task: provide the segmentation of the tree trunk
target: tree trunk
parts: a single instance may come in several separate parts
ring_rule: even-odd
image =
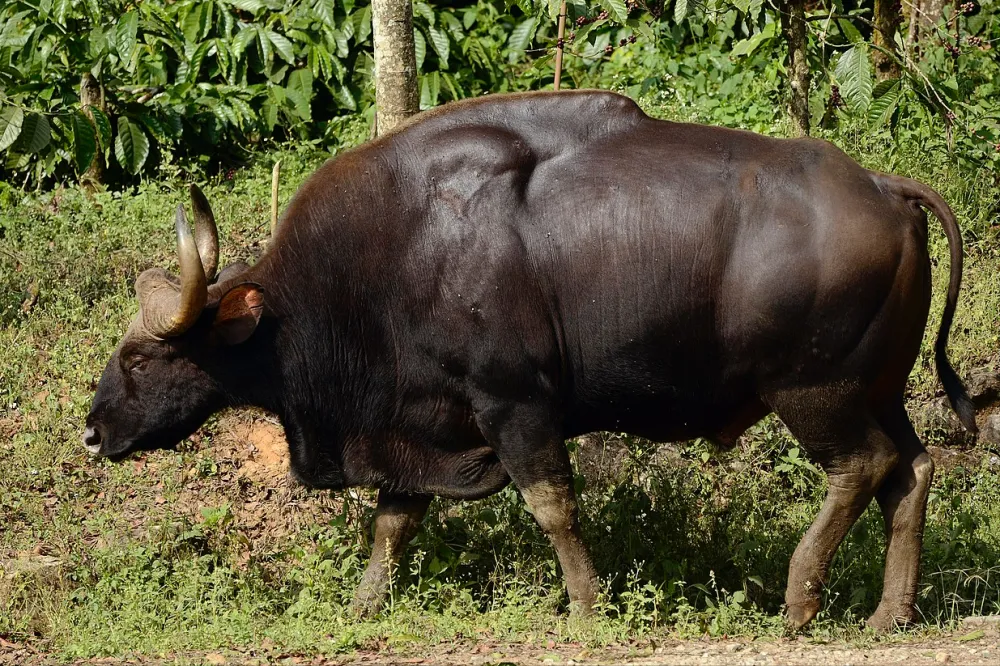
[[[895,37],[902,20],[901,11],[901,4],[899,0],[874,0],[874,21],[873,42],[876,48],[872,51],[877,79],[881,81],[899,77],[900,73],[895,42]]]
[[[936,24],[943,14],[943,9],[949,0],[913,0],[910,12],[910,22],[907,39],[908,45],[912,46],[920,41],[923,34]]]
[[[788,59],[787,70],[790,93],[789,100],[789,113],[800,135],[808,135],[810,126],[809,97],[810,74],[806,57],[807,45],[807,38],[804,5],[804,0],[789,0],[783,4],[780,14],[782,34],[788,47]]]
[[[376,135],[383,135],[391,131],[407,118],[419,111],[419,102],[411,0],[372,0],[373,35],[375,67]]]
[[[95,135],[100,136],[91,108],[96,108],[102,112],[106,113],[105,101],[103,88],[98,80],[88,72],[82,76],[80,86],[80,102],[81,108],[94,127]],[[103,184],[105,167],[104,160],[104,150],[109,147],[101,145],[98,139],[98,149],[91,164],[81,176],[80,182],[85,188],[93,190]]]

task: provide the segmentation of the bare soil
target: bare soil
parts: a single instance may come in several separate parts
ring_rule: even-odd
[[[675,666],[819,666],[866,666],[884,664],[904,664],[910,666],[949,664],[976,666],[996,666],[1000,661],[1000,617],[969,618],[957,632],[929,637],[900,637],[867,646],[818,642],[804,637],[774,640],[718,639],[654,642],[593,648],[577,643],[556,643],[552,641],[542,645],[467,642],[381,651],[361,651],[342,656],[330,657],[276,652],[263,649],[243,652],[182,653],[152,657],[100,658],[68,662],[78,666],[105,664],[130,664],[146,666],[164,666],[168,664],[202,664],[216,666],[280,664],[291,666],[403,665],[407,664],[497,666],[508,664],[576,664],[590,666],[608,664],[640,666],[668,665]],[[0,666],[47,666],[62,663],[55,657],[0,640]]]

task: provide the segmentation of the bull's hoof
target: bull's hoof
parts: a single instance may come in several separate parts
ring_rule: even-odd
[[[902,629],[911,626],[916,623],[917,618],[915,609],[910,605],[894,607],[881,602],[874,614],[866,620],[865,625],[878,633],[888,633],[896,629]]]
[[[820,608],[820,600],[816,599],[799,602],[788,603],[786,607],[786,624],[788,629],[792,632],[797,632],[814,619],[818,613]]]
[[[591,618],[595,615],[594,604],[591,602],[574,601],[569,604],[570,616],[571,620],[582,620]]]
[[[373,595],[365,595],[361,594],[354,597],[349,607],[349,611],[357,620],[366,620],[371,619],[379,613],[382,607],[381,598]]]

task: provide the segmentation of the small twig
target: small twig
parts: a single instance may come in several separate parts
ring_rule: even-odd
[[[860,15],[840,14],[831,14],[827,15],[809,16],[804,19],[808,22],[827,20],[837,20],[839,19],[858,20],[874,28],[874,22]]]
[[[272,172],[271,201],[271,219],[270,226],[271,236],[273,237],[276,230],[278,219],[278,196],[279,180],[281,161],[279,160],[275,162]]]
[[[562,65],[564,45],[565,23],[567,9],[566,0],[562,0],[558,16],[557,43],[554,66],[555,71],[554,76],[554,90],[558,91],[560,89]]]

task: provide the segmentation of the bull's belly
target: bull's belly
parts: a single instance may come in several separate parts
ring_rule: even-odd
[[[697,438],[706,438],[725,448],[733,446],[744,431],[769,413],[770,409],[754,394],[730,395],[732,396],[700,399],[696,396],[680,396],[671,398],[651,399],[647,396],[622,396],[602,402],[588,402],[575,405],[568,416],[565,428],[568,437],[598,431],[622,432],[660,442],[682,441]]]

